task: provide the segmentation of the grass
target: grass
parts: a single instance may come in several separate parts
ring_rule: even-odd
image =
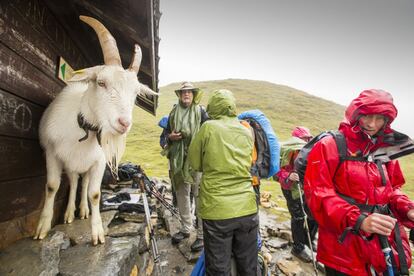
[[[246,110],[259,109],[268,117],[280,141],[288,139],[292,128],[298,125],[307,126],[314,135],[324,130],[337,129],[338,124],[343,118],[345,107],[293,88],[262,81],[258,81],[238,79],[221,80],[193,83],[204,91],[202,104],[206,106],[209,94],[216,89],[229,89],[234,93],[239,113]],[[129,161],[141,165],[149,176],[168,177],[168,166],[167,159],[160,154],[159,137],[162,129],[157,125],[161,117],[168,114],[177,100],[174,90],[180,87],[179,82],[162,87],[156,118],[139,108],[134,108],[134,124],[127,138],[127,148],[122,161]],[[402,188],[414,201],[414,156],[408,156],[400,160],[407,184]],[[265,181],[262,189],[271,191],[278,204],[284,204],[277,200],[281,194],[279,184],[273,181]]]

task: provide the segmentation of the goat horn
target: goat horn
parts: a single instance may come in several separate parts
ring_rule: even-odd
[[[91,17],[85,16],[80,16],[80,20],[81,20],[90,26],[94,29],[99,39],[100,44],[102,49],[105,65],[117,65],[122,66],[121,60],[116,42],[111,33],[107,30],[105,26],[97,20]]]
[[[137,44],[135,44],[133,57],[132,58],[131,63],[128,69],[130,71],[134,71],[132,72],[138,73],[140,66],[142,58],[142,52],[140,46]]]

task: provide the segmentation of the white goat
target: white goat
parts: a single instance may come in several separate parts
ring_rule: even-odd
[[[99,21],[90,17],[80,16],[80,19],[92,27],[98,35],[105,61],[105,65],[97,66],[78,71],[71,80],[71,84],[64,88],[45,111],[40,122],[39,130],[40,142],[45,151],[47,171],[46,193],[44,205],[37,228],[34,239],[44,239],[51,227],[55,195],[60,185],[62,170],[68,175],[70,186],[69,200],[64,218],[65,223],[71,223],[74,219],[76,193],[79,175],[82,175],[82,195],[80,205],[80,218],[84,219],[89,217],[88,197],[91,204],[91,216],[92,240],[93,244],[104,243],[104,233],[99,210],[100,194],[100,187],[106,163],[115,170],[124,151],[126,134],[131,128],[133,107],[137,93],[156,95],[152,90],[138,82],[137,75],[140,66],[142,55],[140,47],[135,44],[135,51],[129,69],[123,70],[115,39]]]

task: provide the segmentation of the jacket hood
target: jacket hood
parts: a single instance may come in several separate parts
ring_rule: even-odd
[[[291,137],[303,138],[307,138],[312,137],[312,135],[309,129],[305,127],[301,126],[298,126],[293,129],[291,135],[293,136]]]
[[[345,119],[349,124],[354,125],[357,121],[361,115],[375,114],[379,114],[384,115],[387,119],[387,125],[388,127],[396,117],[398,112],[396,108],[393,103],[393,99],[391,94],[387,92],[382,90],[371,89],[362,91],[358,97],[353,100],[347,108],[345,114]]]
[[[377,114],[381,114],[387,118],[386,124],[383,129],[381,133],[386,134],[393,132],[390,125],[396,117],[398,112],[393,102],[392,95],[386,91],[373,89],[362,91],[358,97],[351,101],[345,112],[345,119],[340,123],[339,129],[345,132],[352,132],[355,134],[361,132],[361,128],[358,124],[358,121],[361,115]]]
[[[168,126],[169,115],[165,115],[165,117],[164,115],[158,123],[158,126],[164,129],[166,129]]]
[[[232,92],[228,90],[223,89],[219,90],[215,90],[209,99],[207,107],[207,112],[211,119],[219,119],[224,116],[225,117],[235,117],[237,116],[235,99]]]

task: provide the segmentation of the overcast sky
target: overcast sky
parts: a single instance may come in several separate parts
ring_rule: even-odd
[[[365,88],[379,88],[391,92],[399,112],[393,128],[404,132],[414,137],[414,64],[414,0],[230,0],[161,0],[160,7],[162,14],[160,25],[160,86],[185,80],[196,81],[238,78],[269,81],[278,84],[287,85],[338,103],[345,106]]]

